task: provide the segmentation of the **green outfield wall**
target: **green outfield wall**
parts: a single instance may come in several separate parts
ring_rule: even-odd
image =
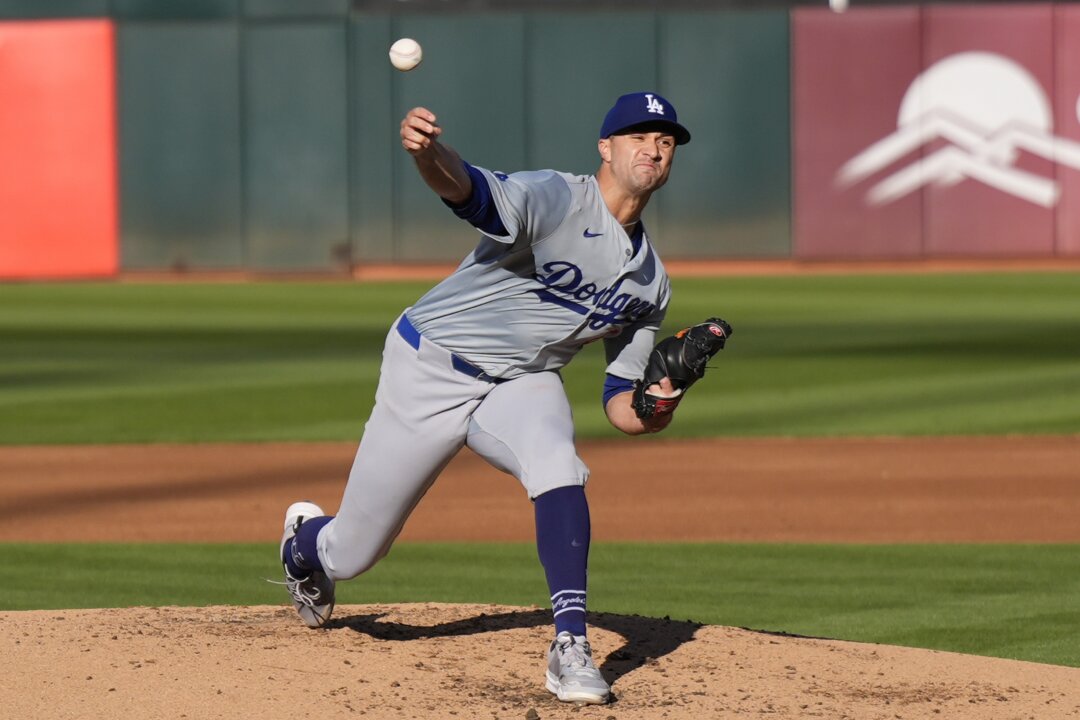
[[[25,0],[0,0],[0,17],[109,16],[117,23],[119,187],[119,241],[122,269],[222,269],[344,271],[367,262],[458,260],[472,247],[474,232],[456,221],[420,181],[396,138],[401,116],[419,103],[437,111],[449,142],[470,162],[506,172],[546,167],[588,174],[597,168],[596,138],[602,116],[619,93],[658,88],[678,107],[680,118],[695,133],[691,152],[681,152],[669,186],[648,211],[652,230],[665,238],[666,257],[785,257],[790,253],[788,9],[657,12],[654,8],[576,10],[537,3],[492,4],[483,11],[447,11],[443,2],[398,10],[395,3],[269,0],[56,0],[46,9]],[[426,61],[412,73],[395,72],[386,59],[387,47],[401,35],[421,41]],[[719,60],[703,64],[696,59],[715,50]]]

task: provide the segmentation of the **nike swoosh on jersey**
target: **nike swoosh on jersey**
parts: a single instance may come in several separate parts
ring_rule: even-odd
[[[590,238],[597,237],[603,234],[604,233],[591,233],[587,227],[582,235],[586,238]]]

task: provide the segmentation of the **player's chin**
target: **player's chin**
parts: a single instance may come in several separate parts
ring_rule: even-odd
[[[637,182],[638,190],[642,192],[652,192],[662,187],[667,182],[667,175],[661,172],[657,169],[646,167],[641,167],[635,177]]]
[[[633,190],[636,195],[648,195],[660,188],[664,184],[665,180],[657,177],[647,177],[637,176],[633,185]]]

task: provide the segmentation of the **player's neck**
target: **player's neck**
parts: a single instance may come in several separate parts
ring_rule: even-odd
[[[629,234],[637,223],[652,194],[636,194],[629,192],[614,182],[602,172],[596,176],[602,197],[609,211]]]

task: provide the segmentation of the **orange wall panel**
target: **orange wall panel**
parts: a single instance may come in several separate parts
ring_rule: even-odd
[[[118,270],[118,250],[114,26],[107,20],[0,22],[0,279],[111,276]]]

